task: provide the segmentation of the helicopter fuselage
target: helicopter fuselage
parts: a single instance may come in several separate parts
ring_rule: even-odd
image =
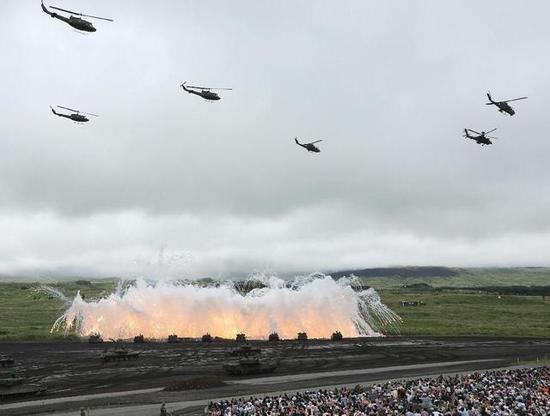
[[[91,22],[85,20],[71,15],[69,18],[68,24],[74,28],[78,30],[89,32],[94,32],[97,30],[96,29]]]
[[[301,146],[305,147],[309,152],[314,152],[319,153],[320,151],[321,150],[314,145],[312,144],[306,144]]]
[[[472,139],[476,140],[477,144],[486,145],[491,145],[492,143],[490,139],[484,136],[479,136]]]
[[[187,88],[184,83],[180,86],[184,89],[183,90],[191,94],[197,95],[203,98],[204,99],[214,101],[220,100],[221,98],[218,94],[208,89],[202,89],[199,91],[195,91],[195,90],[191,88]]]
[[[72,114],[70,114],[69,117],[70,119],[76,122],[87,122],[90,120],[85,116],[80,114],[74,113]]]
[[[221,98],[218,94],[211,91],[205,90],[203,90],[197,93],[199,95],[203,98],[207,100],[211,100],[216,101],[221,99]]]
[[[482,132],[482,134],[480,135],[473,135],[469,134],[467,130],[465,130],[465,137],[472,140],[476,141],[477,144],[486,145],[491,145],[492,141]]]
[[[314,141],[316,142],[306,143],[300,143],[297,138],[296,136],[294,139],[296,144],[304,148],[310,152],[320,153],[320,149],[313,143],[316,143],[321,141],[323,140]]]
[[[78,113],[66,114],[59,113],[52,109],[52,112],[57,116],[69,119],[75,122],[84,123],[89,121],[89,118],[83,115]]]
[[[506,102],[495,102],[495,104],[498,108],[501,113],[506,113],[510,115],[511,116],[515,114],[515,112],[511,106]]]

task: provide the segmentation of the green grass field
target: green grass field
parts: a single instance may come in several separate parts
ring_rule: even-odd
[[[66,306],[62,300],[38,289],[43,285],[30,283],[0,283],[0,341],[25,341],[48,340],[58,340],[66,337],[61,334],[50,334],[50,328],[63,311]],[[114,280],[97,281],[90,285],[73,282],[66,282],[53,285],[48,285],[63,292],[67,297],[74,297],[78,290],[86,299],[98,298],[108,295],[115,287]]]
[[[540,296],[522,296],[504,295],[500,299],[497,295],[457,289],[441,291],[416,291],[401,287],[405,284],[416,283],[430,283],[430,279],[423,280],[416,278],[410,283],[397,278],[372,278],[372,286],[379,291],[383,301],[404,319],[399,332],[404,335],[452,336],[495,336],[540,337],[550,338],[550,297],[544,299]],[[50,329],[55,320],[60,316],[66,306],[61,299],[39,290],[41,283],[0,283],[0,341],[19,341],[58,340],[65,337],[61,334],[50,334]],[[478,269],[468,269],[469,273],[466,277],[462,274],[444,279],[445,284],[438,285],[454,287],[493,285],[550,285],[547,269],[542,273],[517,269],[488,269],[486,276]],[[87,299],[97,299],[111,294],[117,283],[113,280],[99,280],[94,282],[80,281],[64,282],[51,285],[72,299],[78,290]],[[404,307],[399,303],[403,300],[425,301],[425,306]],[[499,279],[499,271],[503,273]]]
[[[383,301],[393,310],[401,316],[404,321],[399,332],[403,335],[459,336],[503,336],[536,337],[550,338],[550,298],[544,299],[540,296],[498,296],[493,294],[473,293],[455,291],[420,293],[394,289],[390,290],[386,289],[379,292]],[[425,306],[407,307],[401,305],[401,300],[413,300],[425,302]]]
[[[392,288],[399,288],[408,285],[422,283],[428,284],[434,287],[441,287],[445,286],[452,287],[515,286],[550,286],[550,268],[469,268],[467,269],[450,269],[456,271],[457,275],[453,276],[439,276],[423,277],[405,278],[398,276],[368,277],[360,277],[361,282],[365,285],[373,287],[377,289]]]

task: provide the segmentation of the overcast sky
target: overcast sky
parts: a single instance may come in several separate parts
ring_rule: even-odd
[[[0,275],[105,275],[152,274],[160,246],[164,248],[165,272],[189,277],[261,270],[285,272],[397,265],[505,266],[514,265],[550,265],[550,142],[548,122],[550,103],[550,5],[549,1],[408,1],[163,1],[59,0],[48,4],[115,19],[114,23],[94,21],[98,32],[84,35],[42,13],[39,0],[0,1],[1,80],[0,167]],[[178,86],[185,80],[192,84],[234,88],[214,104],[184,92]],[[48,106],[58,104],[101,115],[84,126],[53,116]],[[485,148],[461,137],[465,126],[480,131],[498,127],[496,144]],[[514,103],[515,117],[500,115],[494,107],[485,106],[487,89],[499,100],[527,95],[530,99]],[[292,137],[322,139],[320,154],[309,153],[294,144]]]

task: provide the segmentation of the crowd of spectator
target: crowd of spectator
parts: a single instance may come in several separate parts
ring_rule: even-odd
[[[434,416],[463,416],[550,415],[550,367],[544,367],[500,370],[447,377],[424,378],[402,381],[394,381],[365,387],[359,386],[352,389],[347,388],[300,392],[289,394],[215,402],[210,403],[206,409],[207,414],[214,416],[295,416],[299,415],[320,416],[348,415],[352,416],[377,415]]]

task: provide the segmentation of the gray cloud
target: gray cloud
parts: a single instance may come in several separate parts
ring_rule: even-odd
[[[421,2],[230,2],[89,2],[76,0],[58,5],[115,18],[115,23],[97,23],[97,33],[85,36],[44,15],[36,1],[5,1],[0,5],[3,89],[0,152],[0,233],[11,236],[0,243],[0,271],[71,268],[119,274],[135,256],[149,256],[161,244],[190,253],[195,273],[270,267],[282,270],[396,264],[548,264],[550,229],[550,196],[546,110],[550,104],[548,3],[533,0],[528,6],[510,1]],[[195,83],[235,88],[214,105],[178,91],[178,85],[186,79]],[[80,126],[52,116],[50,104],[62,104],[101,114],[88,125]],[[527,94],[530,99],[516,104],[518,114],[510,119],[483,105],[488,88],[500,99]],[[497,129],[498,143],[485,149],[461,138],[462,128]],[[293,136],[323,138],[319,155],[307,154],[293,144]],[[526,250],[516,250],[518,240]]]

